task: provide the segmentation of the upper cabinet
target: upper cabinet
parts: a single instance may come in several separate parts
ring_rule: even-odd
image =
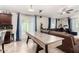
[[[7,24],[7,25],[12,23],[12,15],[10,14],[0,13],[0,24],[2,25],[3,24]]]

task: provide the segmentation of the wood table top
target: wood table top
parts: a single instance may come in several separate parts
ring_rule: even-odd
[[[32,36],[36,38],[45,44],[49,44],[54,43],[60,41],[61,41],[65,38],[57,37],[59,36],[49,35],[44,33],[36,32],[26,32],[26,34]]]

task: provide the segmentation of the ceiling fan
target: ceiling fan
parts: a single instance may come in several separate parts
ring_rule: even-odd
[[[61,12],[61,16],[62,15],[66,13],[67,14],[71,14],[72,11],[73,13],[74,9],[71,9],[63,8]]]

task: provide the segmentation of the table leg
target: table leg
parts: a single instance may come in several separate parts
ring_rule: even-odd
[[[39,51],[39,45],[37,43],[36,53],[40,52]]]
[[[26,43],[28,44],[29,39],[30,39],[28,35]]]
[[[40,53],[38,52],[43,49],[42,47],[37,44],[36,53]]]
[[[45,45],[45,53],[48,53],[48,45]]]
[[[4,46],[4,44],[2,44],[2,49],[4,54],[5,53]]]

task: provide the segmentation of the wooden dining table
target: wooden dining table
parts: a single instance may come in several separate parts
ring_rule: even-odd
[[[55,44],[58,42],[63,42],[61,41],[65,39],[63,38],[52,35],[49,35],[44,33],[36,32],[26,32],[27,36],[28,36],[27,39],[26,43],[28,44],[30,38],[31,39],[37,44],[36,52],[37,54],[40,50],[44,49],[46,54],[47,52],[48,54],[48,45],[53,44],[54,44],[53,47],[56,47],[60,44]]]

